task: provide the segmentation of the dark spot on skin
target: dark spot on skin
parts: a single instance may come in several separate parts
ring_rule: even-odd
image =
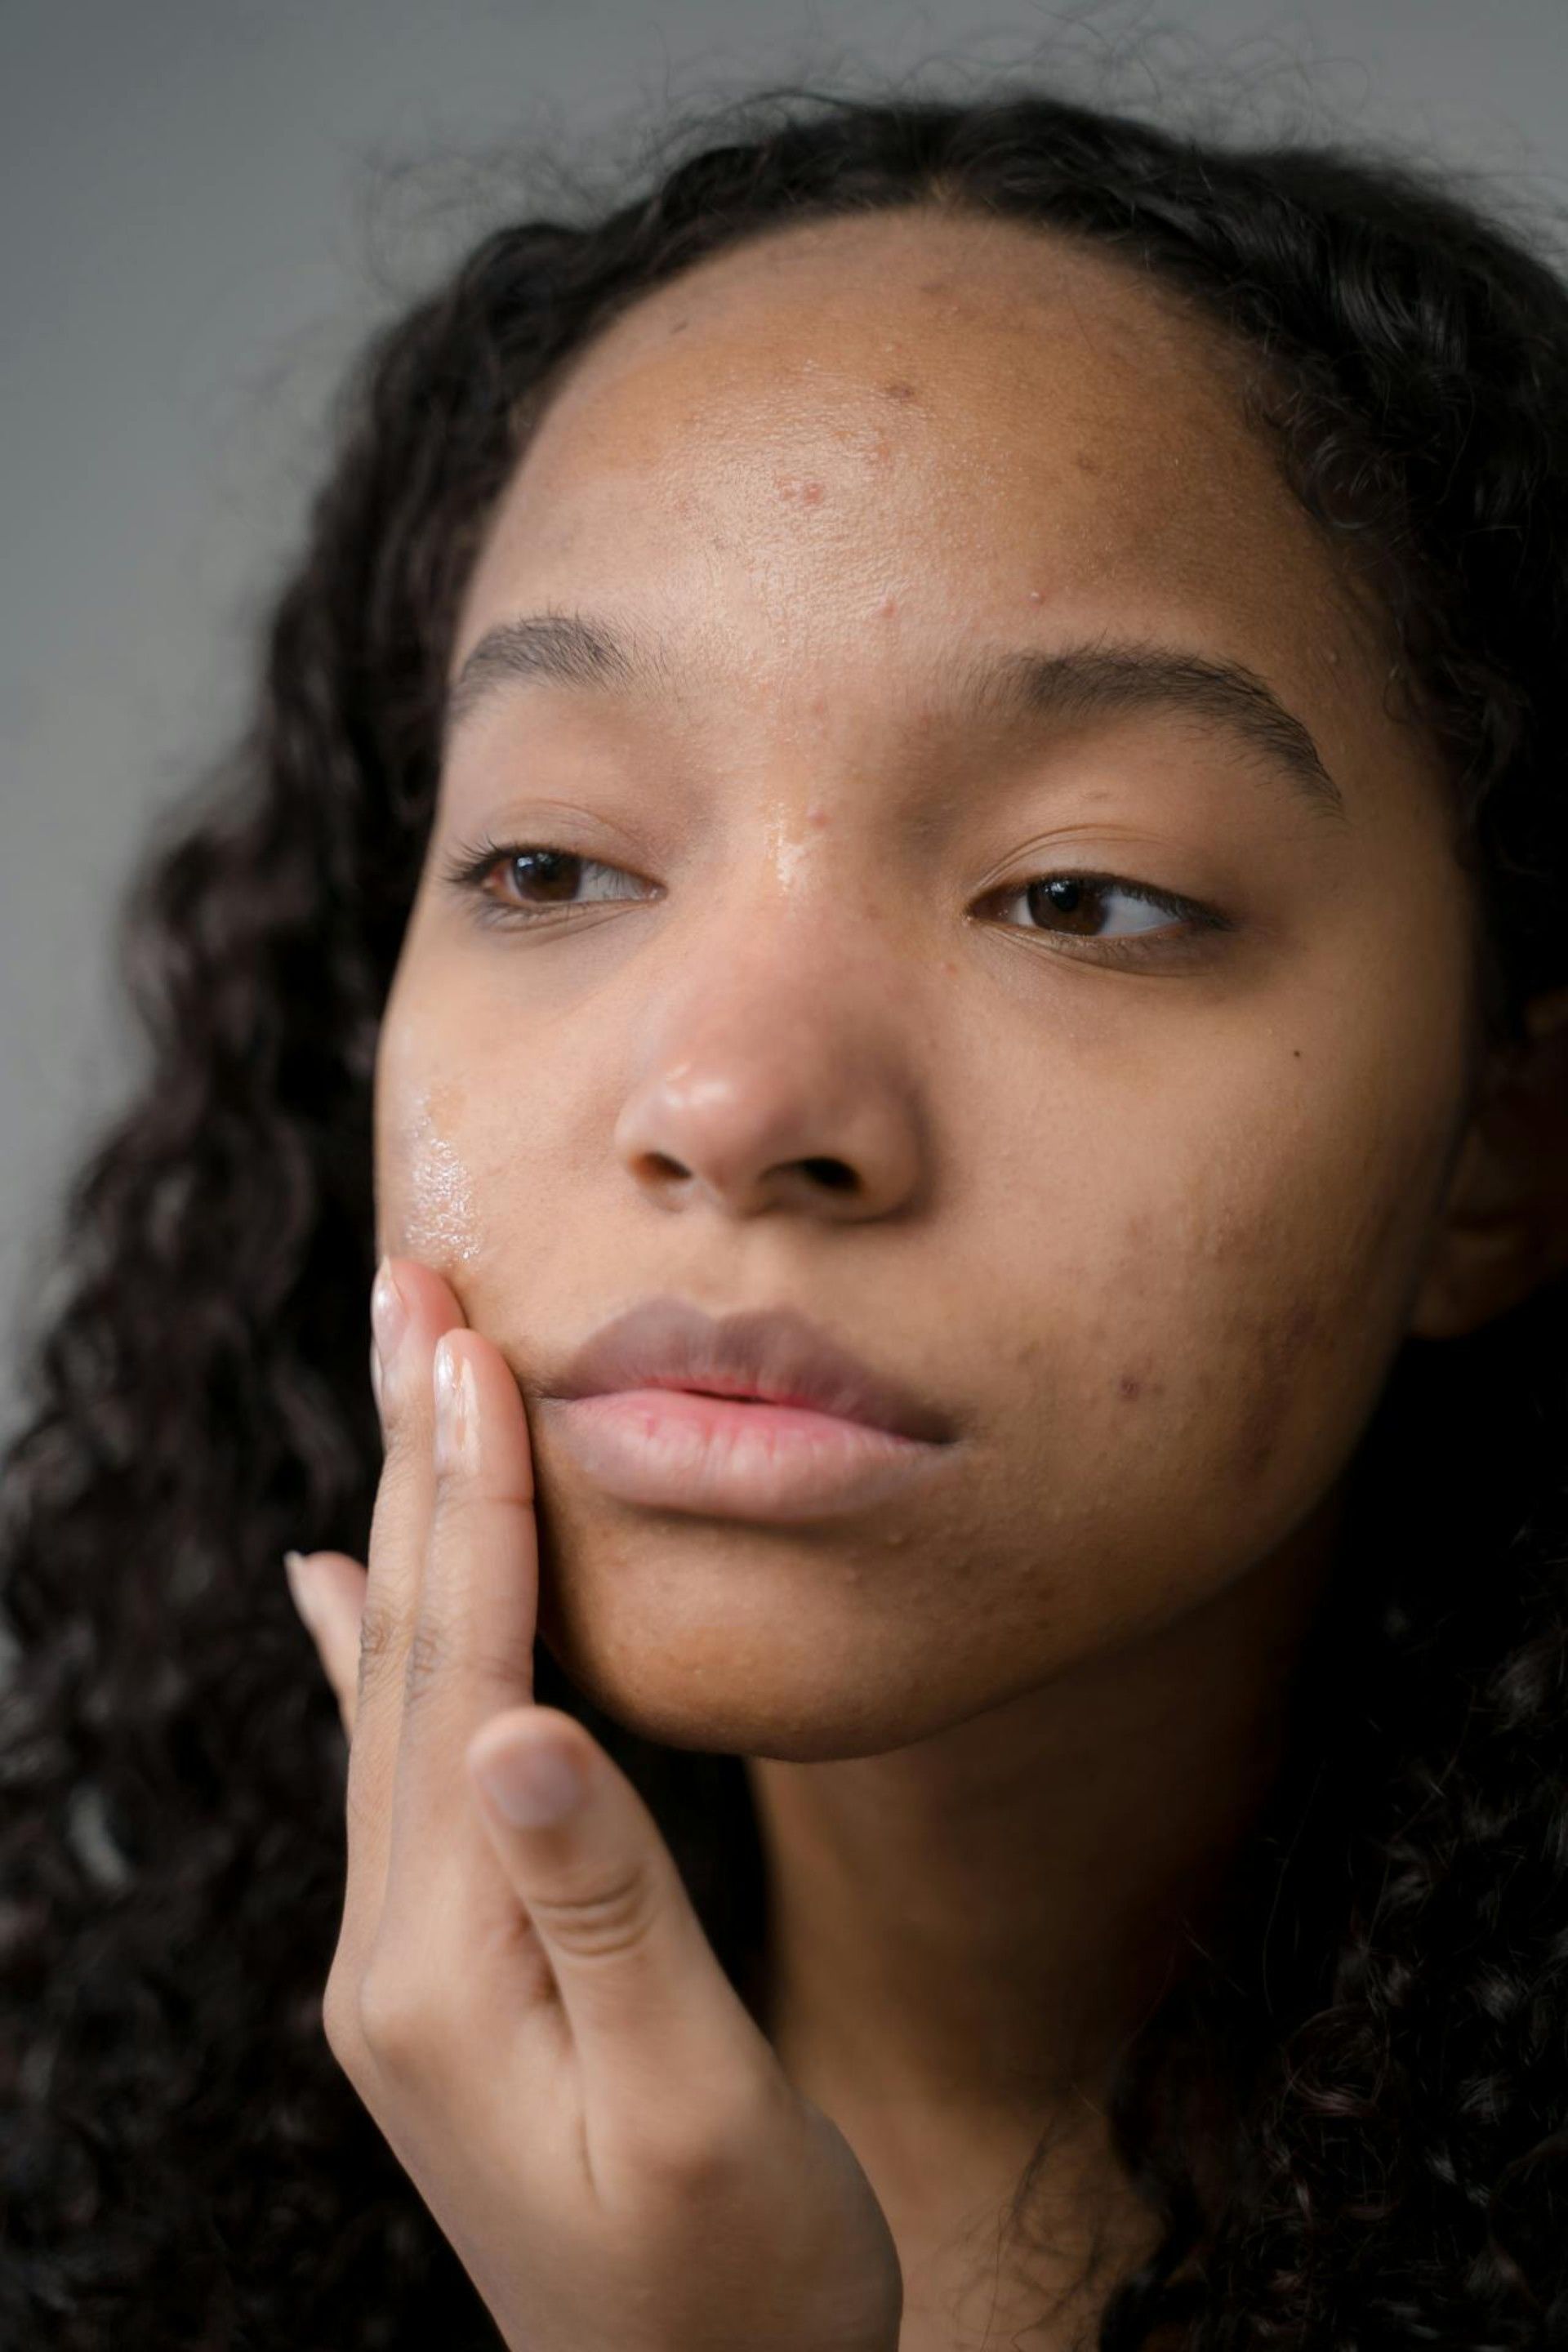
[[[916,398],[916,388],[913,383],[904,380],[891,380],[880,388],[886,396],[900,402],[907,403]]]
[[[1119,1393],[1123,1400],[1131,1401],[1136,1400],[1142,1392],[1142,1382],[1133,1376],[1123,1374],[1119,1381]]]
[[[1077,470],[1089,477],[1098,477],[1103,469],[1100,463],[1086,452],[1080,451],[1075,454],[1074,462]]]

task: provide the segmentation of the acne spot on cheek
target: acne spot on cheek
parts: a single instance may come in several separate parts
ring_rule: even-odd
[[[887,382],[881,388],[887,397],[901,403],[909,403],[917,397],[916,386],[907,380],[896,379]]]
[[[1157,1397],[1164,1392],[1165,1383],[1153,1378],[1153,1363],[1151,1358],[1121,1371],[1117,1380],[1117,1394],[1123,1402],[1133,1402],[1143,1397]]]

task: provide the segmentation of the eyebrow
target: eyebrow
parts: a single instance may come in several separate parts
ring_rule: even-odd
[[[1193,717],[1230,733],[1320,814],[1348,823],[1344,801],[1309,730],[1258,673],[1233,660],[1164,644],[1102,638],[1053,650],[990,647],[947,656],[936,665],[934,683],[957,719],[976,721],[1028,715],[1066,723],[1152,709]],[[662,642],[579,612],[514,616],[493,626],[477,642],[449,689],[441,719],[442,761],[460,726],[503,691],[539,679],[597,691],[674,690],[679,670]]]

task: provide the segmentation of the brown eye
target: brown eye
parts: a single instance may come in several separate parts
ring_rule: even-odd
[[[1113,875],[1065,871],[1035,877],[993,895],[991,903],[1001,909],[1022,903],[1027,910],[1027,922],[1009,926],[1106,948],[1113,960],[1136,961],[1140,956],[1181,953],[1201,944],[1203,933],[1235,928],[1227,918],[1200,903]],[[1133,908],[1175,919],[1164,921],[1130,921],[1126,915],[1110,917],[1120,928],[1106,929],[1108,906],[1118,900]]]
[[[446,879],[489,902],[485,915],[525,923],[553,912],[637,895],[637,890],[619,887],[618,883],[636,883],[625,870],[552,845],[486,843],[462,855],[447,869]],[[595,887],[598,877],[611,877],[611,887]],[[491,876],[499,877],[500,888],[489,887]]]
[[[494,870],[504,881],[509,890],[517,890],[527,901],[534,892],[543,894],[535,903],[554,904],[573,902],[588,862],[574,854],[548,848],[510,851],[497,862]]]
[[[1064,873],[1041,877],[1024,884],[1013,895],[1026,904],[1031,922],[1042,928],[1064,928],[1072,935],[1091,938],[1128,934],[1106,933],[1102,928],[1107,901],[1120,898],[1145,908],[1163,908],[1167,911],[1176,911],[1170,901],[1157,900],[1152,892],[1118,885],[1108,877]],[[1160,926],[1152,922],[1137,927],[1143,931],[1158,929]]]

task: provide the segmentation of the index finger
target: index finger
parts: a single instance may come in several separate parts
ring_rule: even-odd
[[[452,1372],[445,1423],[438,1412],[434,1454],[435,1489],[426,1531],[416,1613],[406,1655],[398,1803],[452,1765],[470,1735],[500,1710],[532,1702],[538,1569],[531,1445],[522,1398],[510,1366],[494,1344],[472,1328],[447,1334],[435,1349],[437,1397],[444,1354]],[[466,1819],[474,1816],[464,1777],[460,1802]]]
[[[416,1261],[402,1257],[384,1260],[406,1318],[396,1342],[383,1361],[381,1403],[387,1452],[373,1512],[347,1780],[347,1883],[340,1952],[366,1953],[380,1918],[390,1841],[396,1756],[401,1737],[406,1654],[417,1612],[426,1539],[433,1502],[431,1366],[437,1339],[448,1328],[468,1327],[456,1297],[440,1276]]]
[[[428,1941],[436,1916],[458,1951],[474,1952],[492,1929],[518,1914],[516,1891],[500,1873],[471,1785],[466,1753],[474,1735],[498,1714],[532,1705],[538,1567],[531,1451],[522,1397],[509,1365],[495,1346],[472,1328],[447,1335],[436,1350],[437,1364],[448,1350],[453,1377],[447,1411],[438,1423],[435,1496],[429,1519],[416,1618],[409,1643],[382,1929],[384,1942],[396,1939],[401,1917],[416,1941]]]

